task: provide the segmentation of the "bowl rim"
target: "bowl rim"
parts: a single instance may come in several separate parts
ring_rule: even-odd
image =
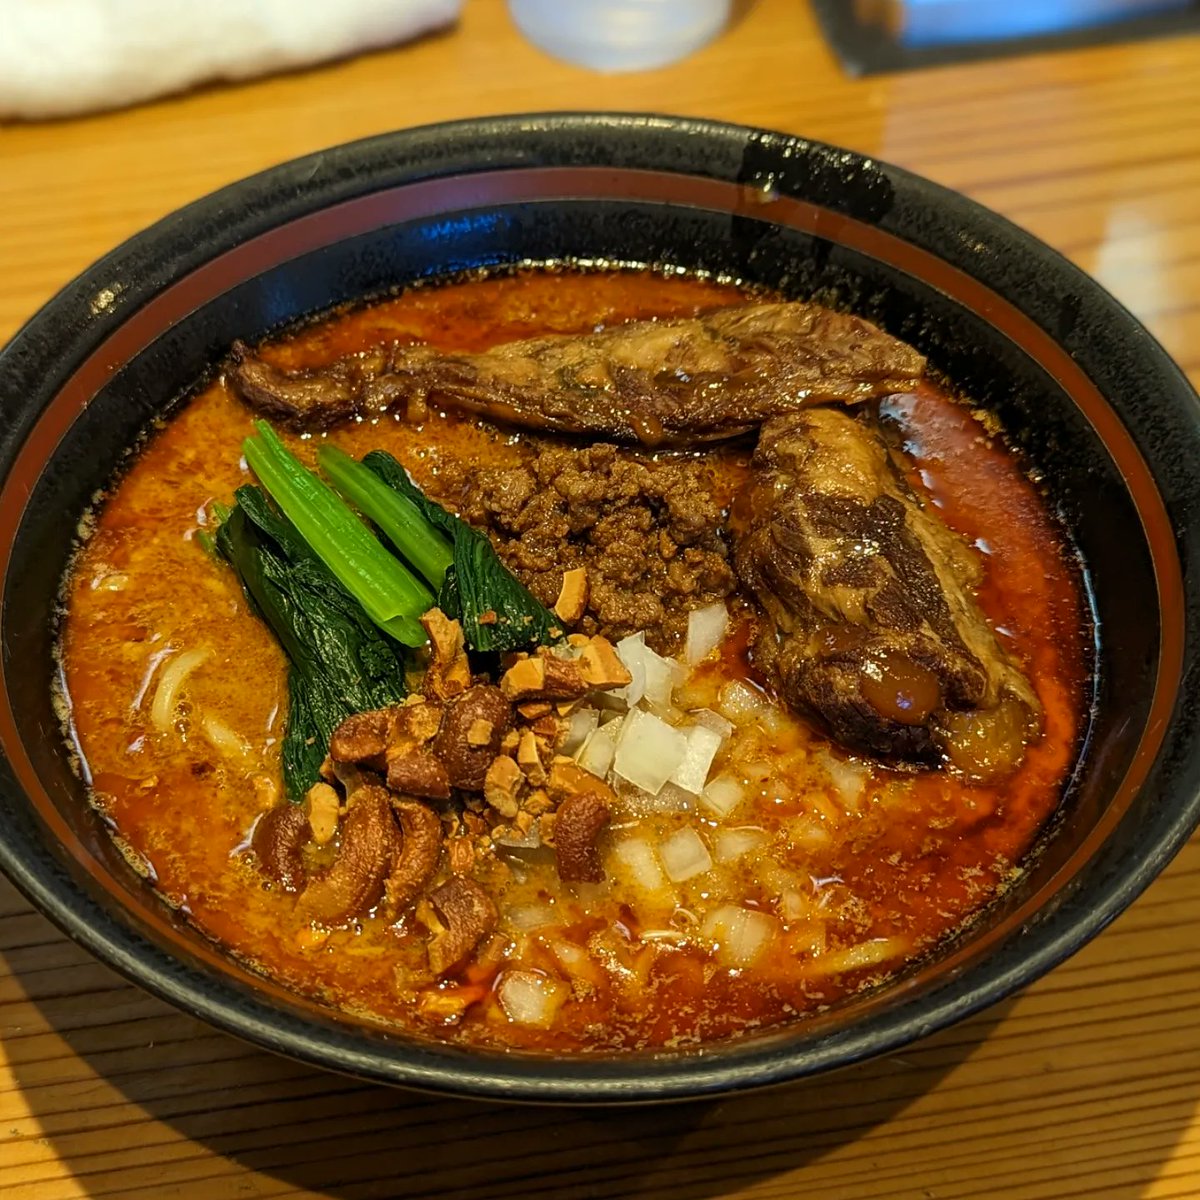
[[[1011,260],[1023,256],[1084,296],[1085,307],[1115,327],[1136,357],[1143,389],[1157,389],[1176,420],[1195,437],[1200,425],[1200,399],[1162,348],[1117,301],[1055,251],[986,208],[905,170],[811,140],[720,122],[642,114],[558,113],[464,120],[383,134],[281,164],[197,200],[127,241],[65,287],[32,318],[0,354],[0,412],[21,414],[0,432],[0,462],[8,463],[38,415],[83,359],[157,294],[239,243],[344,201],[417,182],[493,170],[610,163],[744,183],[748,148],[760,165],[804,155],[836,177],[868,177],[867,195],[821,195],[821,205],[887,229],[973,275],[1021,308]],[[1200,667],[1193,634],[1182,649],[1180,690],[1166,740],[1143,787],[1162,786],[1180,796],[1143,832],[1086,906],[1071,896],[1030,934],[1020,955],[978,963],[936,987],[790,1055],[782,1038],[716,1044],[703,1054],[563,1060],[482,1054],[453,1046],[363,1037],[333,1019],[301,1018],[268,1006],[248,989],[189,967],[98,906],[76,882],[0,838],[0,866],[26,896],[72,938],[131,980],[180,1008],[263,1048],[354,1076],[446,1094],[528,1102],[605,1103],[657,1102],[767,1086],[883,1054],[976,1012],[1050,970],[1112,921],[1168,863],[1200,820],[1200,746],[1188,746],[1181,713],[1200,696]],[[1180,560],[1200,568],[1200,541],[1180,514],[1189,496],[1174,485],[1163,495],[1175,527]],[[923,224],[916,236],[896,213],[944,213],[945,221]],[[1193,629],[1199,609],[1194,584],[1186,599]],[[956,235],[967,227],[977,235],[974,249]],[[1085,370],[1097,368],[1084,349],[1075,355]]]

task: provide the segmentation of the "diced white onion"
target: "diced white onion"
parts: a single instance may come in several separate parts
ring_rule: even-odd
[[[764,854],[759,856],[755,863],[755,878],[765,895],[777,896],[790,889],[796,889],[804,886],[794,872],[783,867],[773,858]],[[811,877],[806,877],[806,884]]]
[[[675,700],[678,705],[685,710],[708,709],[715,705],[720,683],[714,678],[715,672],[693,672],[686,676],[683,683],[676,689]]]
[[[740,727],[753,723],[766,710],[770,709],[770,703],[762,693],[748,684],[739,680],[732,680],[723,685],[719,693],[717,706],[720,713],[735,725]]]
[[[558,752],[564,755],[572,756],[581,749],[593,731],[599,726],[599,712],[593,707],[580,707],[569,715],[567,733]]]
[[[733,724],[711,709],[703,708],[689,712],[688,717],[691,724],[708,728],[717,733],[723,741],[728,739],[732,734],[734,730]]]
[[[617,654],[631,675],[631,683],[620,689],[616,689],[609,694],[622,700],[631,708],[637,705],[645,691],[646,677],[645,662],[642,654],[645,649],[644,634],[640,632],[620,640],[615,647]]]
[[[719,830],[714,837],[713,852],[716,861],[723,863],[731,862],[762,847],[770,840],[770,836],[765,829],[755,826],[742,826]]]
[[[765,784],[772,776],[774,772],[774,765],[768,761],[758,760],[743,762],[740,768],[742,775],[748,780],[760,784]]]
[[[875,939],[823,955],[817,960],[816,967],[824,974],[836,974],[875,967],[888,960],[902,956],[909,948],[909,939],[904,937],[892,937]]]
[[[600,969],[584,947],[565,939],[555,939],[549,942],[549,948],[565,972],[571,977],[592,983],[598,983],[601,978]]]
[[[813,818],[830,828],[836,828],[845,815],[843,810],[833,803],[833,801],[822,793],[811,791],[804,796],[804,800]]]
[[[683,680],[683,669],[675,660],[662,657],[648,647],[642,646],[641,653],[645,680],[642,700],[660,709],[670,708],[675,687]]]
[[[756,718],[759,728],[775,738],[785,737],[789,729],[794,726],[795,719],[786,708],[778,705],[768,704],[759,710]]]
[[[725,966],[742,967],[751,965],[761,957],[775,937],[778,926],[774,918],[760,911],[747,909],[737,905],[727,904],[712,910],[706,917],[702,926],[702,934],[714,943],[718,962]]]
[[[656,794],[652,795],[618,778],[614,780],[614,790],[620,802],[620,814],[640,818],[663,813],[686,812],[695,807],[695,796],[669,781]]]
[[[670,725],[675,726],[682,725],[684,718],[684,711],[672,704],[663,705],[650,701],[647,697],[643,697],[642,706]]]
[[[517,1024],[546,1029],[553,1023],[555,1016],[569,994],[567,986],[561,981],[527,971],[511,969],[505,971],[497,988],[497,997],[508,1019]]]
[[[185,651],[171,659],[163,669],[151,704],[151,720],[159,731],[165,733],[172,729],[177,705],[187,678],[210,657],[211,651],[206,648]]]
[[[671,782],[693,795],[698,795],[704,789],[713,760],[722,743],[720,734],[700,724],[682,728],[686,743],[683,759],[670,777]]]
[[[717,602],[703,608],[692,610],[689,614],[684,656],[685,661],[690,664],[698,663],[709,655],[720,643],[724,637],[728,626],[728,613],[724,602]]]
[[[813,906],[799,889],[786,889],[781,893],[779,901],[780,907],[780,913],[785,922],[792,922],[800,920],[812,911]]]
[[[505,911],[505,922],[514,928],[525,931],[532,930],[556,923],[557,918],[554,911],[548,904],[530,903],[511,907]]]
[[[743,802],[745,790],[741,782],[729,775],[722,774],[708,783],[700,794],[700,804],[719,818],[727,817]]]
[[[705,843],[693,828],[685,826],[663,840],[658,847],[659,856],[670,879],[674,882],[679,883],[711,870],[712,861]]]
[[[618,839],[612,846],[611,857],[615,873],[621,874],[638,889],[652,895],[669,891],[669,883],[649,842],[643,836],[633,835]]]
[[[631,710],[624,719],[613,762],[613,770],[617,775],[652,795],[656,795],[682,762],[687,748],[687,740],[683,733],[652,714],[641,710]]]
[[[829,844],[832,836],[830,829],[816,817],[807,814],[792,821],[788,827],[789,837],[793,844],[806,850],[815,851],[821,850]]]
[[[620,688],[607,691],[594,691],[589,694],[589,703],[594,704],[600,712],[600,723],[603,724],[605,719],[623,715],[629,706],[626,702],[623,694],[627,688]]]
[[[581,910],[585,913],[590,914],[604,907],[608,902],[609,895],[607,885],[601,883],[585,882],[577,882],[569,885],[569,892]]]
[[[602,779],[606,777],[612,765],[617,742],[620,736],[623,720],[617,719],[601,725],[590,734],[576,756],[579,766]]]
[[[820,764],[828,776],[836,794],[846,810],[852,812],[858,811],[862,795],[869,777],[869,770],[864,764],[826,752],[821,755],[819,760]]]

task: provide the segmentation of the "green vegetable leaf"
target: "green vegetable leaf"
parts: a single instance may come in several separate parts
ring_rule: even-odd
[[[446,615],[461,622],[467,646],[479,652],[505,652],[553,642],[562,636],[561,625],[557,618],[528,591],[500,560],[487,536],[428,498],[411,480],[403,466],[391,455],[379,450],[369,453],[362,462],[374,475],[418,510],[427,522],[448,538],[453,559],[439,585],[438,604]],[[404,545],[396,544],[402,553],[406,553]]]
[[[273,509],[260,489],[248,485],[237,490],[236,504],[216,533],[216,549],[234,568],[254,609],[273,631],[290,662],[288,722],[282,749],[283,776],[288,797],[297,802],[316,780],[333,732],[348,715],[398,702],[405,694],[403,661],[397,646],[382,634],[355,599],[311,549],[293,525]]]
[[[246,459],[258,478],[316,556],[321,559],[377,625],[406,646],[422,646],[427,639],[417,619],[433,604],[432,594],[399,560],[392,556],[329,486],[308,470],[285,447],[267,421],[257,421],[258,436],[247,438],[243,444]]]
[[[337,447],[327,443],[318,450],[318,463],[335,487],[375,524],[395,547],[434,589],[440,588],[453,559],[449,541],[426,518],[421,508],[406,496],[389,486],[368,468]]]

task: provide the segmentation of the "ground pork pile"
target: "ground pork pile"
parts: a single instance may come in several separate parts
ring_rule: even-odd
[[[722,531],[724,517],[716,501],[712,471],[702,463],[690,458],[645,459],[606,443],[583,447],[549,446],[533,453],[522,467],[479,468],[460,463],[442,479],[462,517],[490,534],[502,559],[546,605],[554,605],[566,570],[584,567],[588,578],[588,607],[576,630],[615,639],[645,629],[648,644],[661,653],[673,654],[683,645],[688,611],[728,596],[735,584]]]

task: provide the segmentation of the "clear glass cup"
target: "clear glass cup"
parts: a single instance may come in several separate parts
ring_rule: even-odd
[[[733,0],[508,0],[511,16],[524,37],[555,57],[600,71],[613,72],[644,70],[667,65],[695,52],[718,35],[729,21]]]

